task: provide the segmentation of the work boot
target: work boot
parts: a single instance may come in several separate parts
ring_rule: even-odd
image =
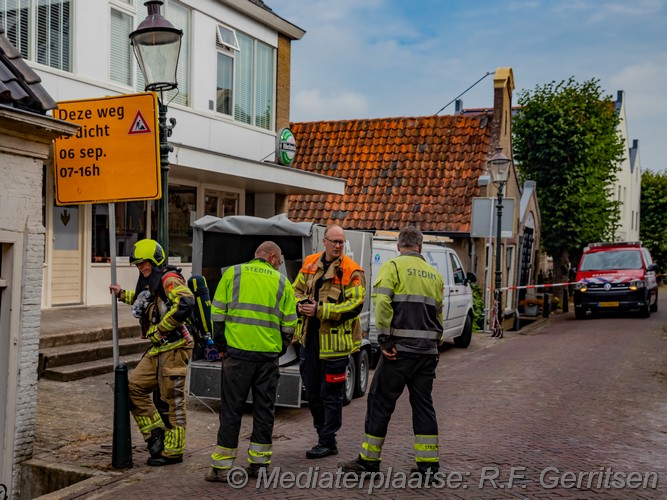
[[[218,482],[225,483],[228,481],[228,477],[229,469],[223,469],[214,467],[210,467],[205,475],[204,479],[209,482]]]
[[[166,457],[164,456],[152,457],[147,460],[147,465],[152,466],[163,466],[173,464],[182,463],[183,459],[182,454],[178,456],[174,456]]]
[[[340,462],[337,464],[338,468],[341,468],[343,472],[348,472],[360,474],[364,472],[374,473],[375,472],[379,472],[379,463],[373,464],[363,461],[358,458],[352,461],[344,462]]]
[[[261,465],[252,463],[248,465],[247,471],[248,477],[254,479],[258,478],[261,470],[264,469],[268,469],[268,465]]]
[[[332,455],[338,454],[338,450],[335,446],[331,447],[327,447],[320,444],[317,444],[316,446],[306,452],[306,457],[309,459],[317,459],[326,457]]]
[[[430,466],[428,467],[414,467],[410,469],[410,477],[420,477],[426,482],[423,484],[430,484],[435,478],[435,474],[439,471],[439,467],[434,467]]]
[[[156,428],[151,431],[151,435],[147,442],[147,448],[152,458],[156,458],[160,457],[162,452],[164,448],[164,430],[161,428]]]

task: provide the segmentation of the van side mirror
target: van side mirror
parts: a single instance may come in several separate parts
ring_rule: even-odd
[[[473,283],[477,282],[477,280],[476,275],[472,272],[467,272],[466,275],[466,285],[469,283]]]
[[[648,265],[647,271],[652,271],[657,272],[658,270],[658,265],[655,263]]]

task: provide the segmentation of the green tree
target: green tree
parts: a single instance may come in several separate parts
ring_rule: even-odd
[[[667,172],[658,173],[647,170],[642,173],[640,211],[641,216],[640,231],[640,238],[645,246],[649,249],[653,258],[662,271],[667,268]]]
[[[571,79],[558,83],[553,82],[519,94],[517,114],[513,122],[514,152],[522,181],[528,179],[536,181],[536,190],[541,216],[541,248],[554,258],[554,280],[563,283],[568,265],[576,266],[584,246],[590,242],[611,240],[619,222],[619,202],[614,200],[612,190],[619,166],[626,149],[617,131],[619,119],[610,96],[603,96],[597,79],[579,83]],[[560,288],[553,291],[560,295]]]

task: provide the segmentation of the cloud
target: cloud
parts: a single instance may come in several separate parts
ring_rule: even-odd
[[[329,120],[346,119],[353,117],[364,117],[368,112],[369,106],[366,98],[362,93],[352,91],[342,90],[324,92],[314,89],[299,91],[294,97],[292,115],[298,116],[300,121],[318,121],[325,118]]]

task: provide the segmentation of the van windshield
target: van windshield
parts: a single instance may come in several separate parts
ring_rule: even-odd
[[[615,251],[609,251],[589,253],[584,255],[580,267],[580,271],[604,270],[630,270],[642,268],[642,261],[639,251],[633,250],[619,250]]]

